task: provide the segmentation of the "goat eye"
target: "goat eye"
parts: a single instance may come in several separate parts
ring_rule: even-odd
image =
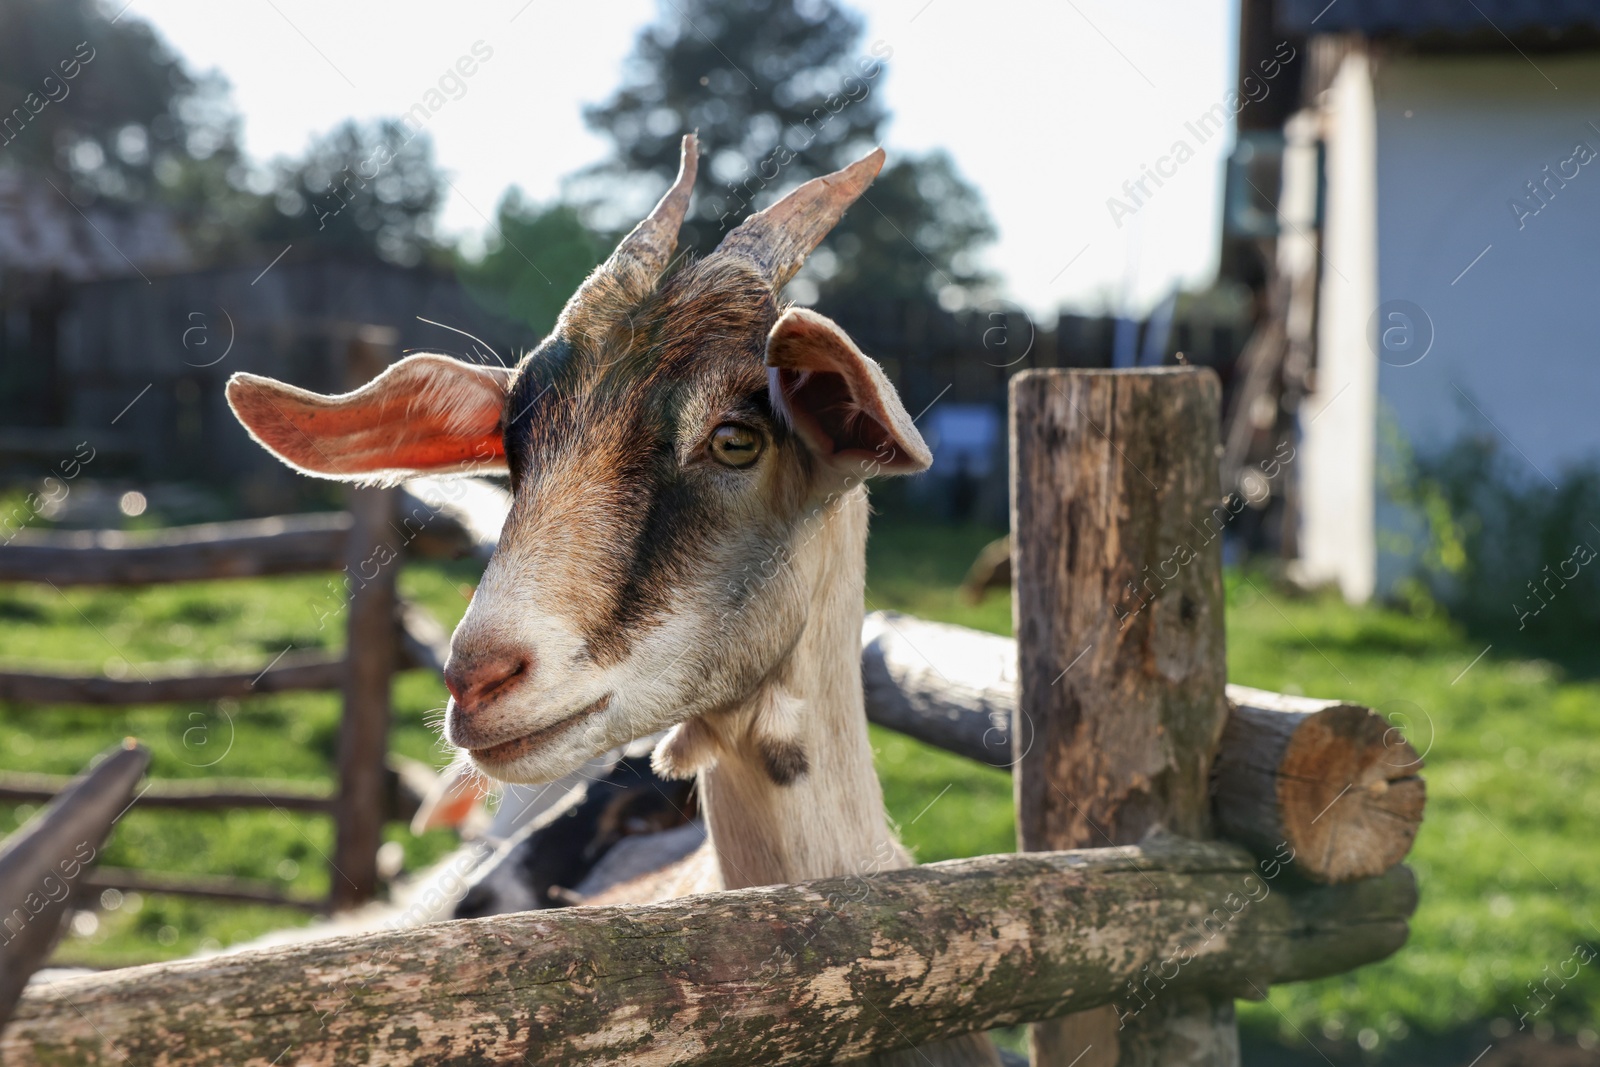
[[[712,456],[720,463],[731,468],[746,468],[754,463],[762,450],[763,438],[753,430],[734,424],[722,424],[713,433],[709,445]]]

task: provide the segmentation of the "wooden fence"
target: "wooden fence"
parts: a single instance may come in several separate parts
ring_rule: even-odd
[[[1016,642],[880,613],[869,618],[863,664],[871,717],[952,750],[1014,771],[1021,853],[630,906],[565,909],[486,918],[114,972],[34,988],[23,997],[0,1046],[7,1063],[325,1064],[823,1064],[998,1026],[1030,1022],[1036,1067],[1238,1064],[1233,998],[1263,998],[1271,984],[1336,974],[1388,956],[1403,944],[1416,902],[1415,880],[1401,865],[1423,813],[1419,755],[1374,714],[1358,706],[1225,687],[1220,542],[1206,519],[1217,506],[1217,384],[1208,371],[1027,372],[1012,385]]]
[[[55,586],[127,586],[324,572],[342,573],[347,591],[345,651],[337,654],[290,651],[268,663],[241,670],[201,671],[142,668],[135,677],[53,674],[13,670],[0,671],[0,701],[29,704],[115,707],[244,698],[294,691],[339,691],[344,695],[336,768],[337,789],[331,793],[292,783],[249,780],[150,781],[137,797],[138,806],[193,811],[254,807],[331,816],[336,828],[328,900],[291,896],[269,883],[217,876],[205,877],[100,868],[80,883],[84,891],[112,888],[185,894],[237,902],[279,904],[317,911],[351,906],[372,898],[378,884],[377,851],[385,818],[409,819],[416,801],[386,763],[391,675],[412,667],[440,670],[447,651],[444,632],[420,607],[397,599],[396,574],[405,555],[453,555],[477,543],[448,510],[395,489],[352,489],[349,511],[212,524],[137,535],[115,531],[23,532],[0,550],[0,581],[49,583]],[[0,773],[0,802],[49,801],[69,784],[65,775]]]

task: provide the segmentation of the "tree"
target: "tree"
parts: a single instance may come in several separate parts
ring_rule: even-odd
[[[880,90],[893,48],[879,41],[861,50],[862,20],[831,0],[673,0],[659,21],[640,33],[622,85],[608,101],[585,111],[588,125],[612,139],[613,158],[576,176],[569,188],[591,225],[618,234],[633,224],[669,183],[677,167],[680,135],[698,130],[703,156],[700,190],[679,245],[704,255],[751,210],[761,208],[800,182],[841,167],[877,144],[886,117]],[[813,285],[824,296],[845,285],[868,286],[885,296],[929,296],[948,285],[971,286],[985,280],[971,257],[975,245],[992,237],[993,229],[978,194],[959,178],[948,156],[936,155],[896,160],[830,238],[817,263],[796,285],[796,297]]]
[[[742,205],[776,182],[791,184],[836,168],[854,150],[871,148],[885,117],[875,89],[883,64],[869,57],[859,61],[849,54],[861,32],[861,21],[829,0],[817,0],[803,8],[793,0],[689,0],[671,5],[662,20],[640,32],[623,84],[608,102],[585,110],[587,124],[613,141],[614,157],[586,174],[606,196],[615,198],[617,188],[648,174],[647,195],[616,207],[627,214],[600,220],[604,228],[621,230],[670,181],[677,167],[679,138],[685,131],[698,131],[705,156],[701,197],[683,238],[702,251],[714,246],[721,232],[747,213]],[[824,104],[830,95],[837,99],[832,113]]]
[[[0,106],[11,109],[0,113],[0,164],[43,176],[76,205],[152,206],[169,214],[194,250],[202,255],[237,241],[241,223],[257,216],[260,198],[246,189],[246,168],[238,144],[239,118],[229,103],[227,82],[218,74],[192,75],[150,26],[127,11],[116,17],[90,0],[12,0],[0,5]]]
[[[126,11],[114,17],[91,0],[7,0],[0,8],[0,101],[17,105],[0,116],[0,162],[41,173],[80,207],[92,201],[160,208],[173,218],[198,256],[212,259],[259,242],[301,241],[328,248],[373,254],[396,263],[413,264],[433,250],[432,224],[442,199],[443,180],[434,166],[430,142],[397,122],[347,123],[314,142],[303,160],[278,162],[269,174],[270,196],[251,189],[263,175],[252,172],[239,147],[239,119],[220,74],[193,75],[151,27]]]
[[[314,141],[302,159],[276,163],[275,210],[266,214],[255,227],[255,235],[262,241],[303,241],[325,250],[372,254],[390,262],[413,266],[436,248],[432,228],[443,199],[444,177],[434,163],[431,140],[393,119],[364,123],[348,121]]]
[[[0,7],[0,98],[10,110],[0,117],[1,160],[44,173],[65,191],[81,199],[105,197],[128,202],[148,198],[186,162],[219,158],[226,164],[237,161],[237,118],[226,104],[226,84],[217,76],[194,78],[148,24],[128,16],[112,21],[92,0],[11,0]]]

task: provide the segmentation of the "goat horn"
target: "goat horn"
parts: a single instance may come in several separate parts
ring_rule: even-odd
[[[675,250],[680,227],[688,207],[697,172],[698,145],[696,135],[690,132],[682,138],[679,171],[673,184],[647,217],[636,226],[621,242],[606,263],[606,268],[616,269],[626,263],[634,263],[652,275],[652,284],[666,268]]]
[[[677,245],[678,232],[688,207],[697,172],[698,145],[695,134],[682,137],[679,172],[673,184],[651,212],[619,244],[611,255],[587,277],[568,301],[557,324],[556,332],[592,336],[600,335],[652,292],[670,262]]]
[[[717,253],[752,261],[775,290],[788,282],[801,267],[809,253],[821,242],[879,173],[886,157],[881,147],[837,172],[807,181],[772,206],[747,218],[720,243]]]

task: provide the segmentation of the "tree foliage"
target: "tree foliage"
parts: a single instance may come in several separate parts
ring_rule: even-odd
[[[587,124],[613,141],[614,157],[589,173],[601,191],[615,198],[617,185],[647,174],[649,196],[658,195],[677,167],[681,135],[698,130],[706,163],[688,238],[703,251],[714,245],[721,231],[747,213],[739,206],[775,183],[791,184],[831,170],[876,143],[885,115],[875,87],[884,67],[873,58],[850,55],[861,32],[860,20],[828,0],[801,6],[793,0],[690,0],[664,8],[663,18],[640,32],[622,84],[608,102],[585,109]],[[625,228],[649,198],[634,198],[611,228]],[[823,103],[831,95],[837,97],[833,113]]]
[[[194,77],[147,23],[125,15],[115,20],[91,0],[11,0],[0,6],[0,105],[7,119],[0,161],[40,172],[79,199],[101,197],[129,202],[159,196],[162,187],[178,180],[184,167],[202,160],[226,167],[238,162],[237,118],[227,105],[225,84],[217,75]]]
[[[802,181],[838,169],[878,143],[887,115],[880,91],[894,50],[882,41],[861,47],[862,21],[832,0],[675,0],[636,41],[623,84],[609,100],[585,111],[589,125],[612,140],[613,158],[577,176],[571,190],[593,226],[619,234],[632,225],[670,181],[678,162],[678,140],[684,132],[698,131],[704,163],[697,201],[680,237],[680,246],[704,255],[746,215]],[[947,155],[896,159],[841,224],[797,286],[826,295],[859,286],[885,297],[926,297],[949,286],[970,287],[987,281],[974,259],[975,248],[994,234],[979,195],[960,178]]]
[[[586,276],[609,253],[605,241],[584,224],[575,208],[565,204],[541,206],[528,202],[519,189],[513,188],[500,203],[487,254],[478,262],[462,262],[458,273],[476,300],[498,315],[526,324],[538,335],[549,333],[564,304]]]
[[[394,119],[366,123],[348,121],[314,141],[301,159],[277,161],[271,211],[263,214],[254,231],[263,242],[304,241],[327,251],[375,255],[390,262],[413,266],[436,248],[432,227],[443,200],[445,180],[434,161],[431,140]]]
[[[396,121],[346,123],[314,141],[303,158],[252,169],[239,149],[239,119],[220,74],[193,75],[153,29],[131,12],[114,13],[89,0],[9,0],[0,6],[0,110],[0,143],[0,163],[41,174],[78,205],[90,202],[157,207],[169,213],[201,260],[223,258],[256,245],[293,241],[337,251],[370,254],[401,264],[416,263],[434,249],[432,225],[442,200],[443,178],[434,164],[430,142]]]

